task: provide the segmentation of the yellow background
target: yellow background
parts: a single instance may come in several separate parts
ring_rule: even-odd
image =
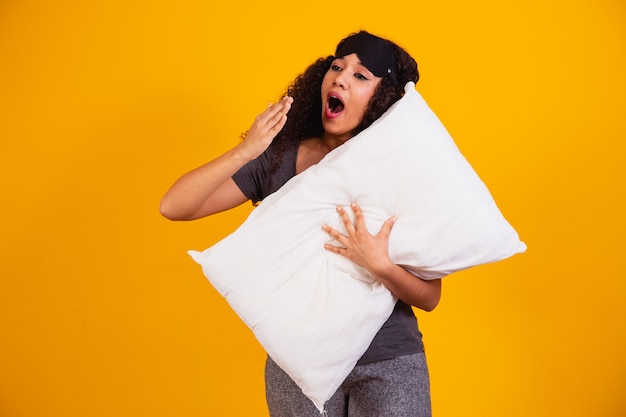
[[[418,313],[427,348],[435,416],[616,417],[626,415],[625,302],[625,189],[626,5],[618,0],[411,1],[299,2],[113,0],[109,2],[4,0],[0,5],[0,417],[266,416],[263,380],[264,352],[186,254],[187,248],[204,249],[234,229],[245,217],[251,206],[196,222],[172,224],[158,215],[159,198],[176,177],[233,146],[258,112],[280,95],[290,80],[317,57],[332,53],[337,40],[361,27],[396,40],[417,58],[423,76],[417,87],[444,122],[530,250],[526,254],[445,278],[442,304],[433,313]]]

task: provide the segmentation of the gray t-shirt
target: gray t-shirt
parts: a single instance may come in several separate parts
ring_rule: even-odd
[[[360,364],[368,363],[395,358],[399,356],[417,353],[424,351],[421,333],[418,328],[417,321],[411,306],[401,301],[398,301],[391,315],[372,341],[368,349],[358,362]],[[291,178],[296,175],[296,161],[299,143],[295,141],[288,145],[284,152],[279,166],[272,169],[273,165],[274,149],[272,145],[263,154],[243,167],[232,178],[244,194],[254,202],[258,202],[281,187]]]

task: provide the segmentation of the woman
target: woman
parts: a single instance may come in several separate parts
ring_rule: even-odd
[[[186,174],[174,183],[162,199],[161,213],[171,220],[192,220],[229,209],[250,200],[255,203],[277,190],[292,177],[320,161],[325,155],[369,126],[402,96],[407,81],[418,82],[417,63],[403,49],[391,42],[363,31],[347,37],[338,44],[335,55],[319,59],[300,75],[288,89],[287,95],[258,115],[242,142],[216,159]],[[419,279],[391,261],[388,252],[388,241],[395,218],[389,218],[375,234],[367,230],[361,209],[353,203],[354,224],[343,207],[337,209],[345,227],[346,235],[326,225],[322,228],[341,246],[325,245],[326,249],[349,259],[367,270],[392,292],[399,300],[392,314],[340,388],[324,406],[328,416],[375,416],[386,417],[431,416],[428,374],[421,335],[411,305],[429,312],[438,304],[441,293],[441,280],[426,281]],[[266,392],[270,415],[277,417],[292,416],[296,417],[319,416],[319,412],[297,386],[269,357],[266,364]]]

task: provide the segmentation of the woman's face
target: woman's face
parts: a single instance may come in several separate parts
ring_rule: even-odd
[[[322,121],[325,134],[334,136],[344,141],[350,139],[361,122],[364,114],[373,95],[382,78],[373,75],[366,67],[362,65],[358,56],[353,53],[342,58],[338,58],[333,61],[323,80],[321,89],[322,101]]]

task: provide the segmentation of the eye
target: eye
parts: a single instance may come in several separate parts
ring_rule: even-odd
[[[355,76],[357,79],[366,81],[370,79],[368,78],[364,75],[360,73],[355,73]]]
[[[332,66],[331,64],[331,69],[334,71],[341,71],[341,67],[335,64],[333,64]]]

